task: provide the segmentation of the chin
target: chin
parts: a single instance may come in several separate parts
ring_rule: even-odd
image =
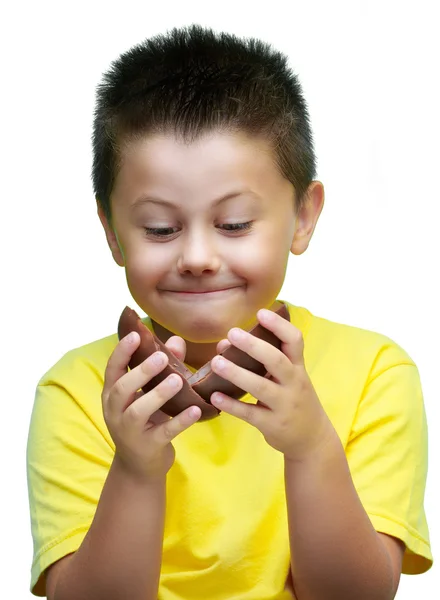
[[[230,328],[234,326],[234,324],[227,324],[225,328],[225,323],[216,323],[211,319],[209,320],[197,318],[192,322],[179,327],[172,331],[177,331],[176,335],[183,337],[186,341],[194,343],[202,343],[206,344],[211,343],[216,343],[220,340],[227,337],[227,334]]]
[[[223,327],[221,330],[208,327],[204,329],[198,328],[189,328],[184,331],[181,335],[187,342],[203,344],[211,344],[216,343],[222,339],[226,338],[228,332],[230,328],[224,329]]]

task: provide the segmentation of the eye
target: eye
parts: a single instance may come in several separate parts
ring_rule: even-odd
[[[144,227],[145,232],[147,236],[155,238],[159,238],[164,239],[172,236],[180,230],[175,227],[168,227],[156,228]],[[238,223],[223,224],[217,227],[231,234],[242,232],[246,230],[250,230],[253,225],[253,221],[248,221],[250,222]]]
[[[177,228],[172,227],[160,228],[154,228],[144,227],[144,229],[147,235],[154,237],[162,237],[162,238],[171,236],[172,235],[177,232]]]
[[[248,222],[240,223],[224,224],[220,227],[223,229],[228,232],[240,232],[246,230],[248,230],[252,228],[253,223],[254,222],[250,221]]]

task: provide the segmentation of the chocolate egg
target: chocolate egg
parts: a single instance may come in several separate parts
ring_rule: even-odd
[[[241,398],[246,392],[212,371],[210,361],[194,373],[189,370],[182,361],[176,358],[163,342],[148,329],[136,312],[127,306],[121,314],[118,325],[118,336],[120,340],[134,330],[140,334],[140,343],[138,348],[133,354],[128,365],[132,370],[157,350],[163,352],[168,356],[169,362],[163,370],[141,388],[146,394],[172,373],[176,373],[183,379],[183,386],[175,395],[162,406],[161,410],[170,416],[175,416],[187,408],[194,405],[200,407],[202,414],[199,420],[207,420],[218,416],[219,410],[210,403],[210,398],[213,392],[220,391],[235,399]],[[264,377],[268,375],[263,364],[248,355],[234,346],[230,346],[220,354],[237,365]],[[281,341],[269,330],[258,323],[250,330],[251,334],[263,340],[280,349]],[[271,309],[285,319],[290,320],[288,308],[282,302],[275,302]]]

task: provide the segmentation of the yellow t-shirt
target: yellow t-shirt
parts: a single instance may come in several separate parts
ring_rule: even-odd
[[[289,569],[289,544],[283,472],[283,455],[269,446],[259,431],[238,419],[224,413],[215,419],[196,424],[175,439],[176,460],[167,477],[167,503],[159,600],[232,600],[287,600],[294,596],[284,588]],[[305,309],[288,304],[292,323],[303,332],[305,364],[316,391],[343,444],[357,492],[376,530],[400,538],[406,545],[402,572],[409,574],[424,573],[432,564],[428,529],[423,505],[427,470],[427,426],[418,369],[405,351],[385,336],[316,317]],[[42,378],[38,384],[30,427],[27,451],[28,482],[34,551],[30,588],[36,596],[45,596],[45,568],[79,548],[91,524],[114,453],[114,445],[103,419],[101,397],[105,367],[118,339],[115,334],[68,352]],[[244,401],[256,402],[248,395]],[[149,318],[143,320],[151,328]]]

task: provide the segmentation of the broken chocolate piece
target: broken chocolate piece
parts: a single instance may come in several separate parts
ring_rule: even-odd
[[[167,355],[169,360],[168,365],[142,388],[146,394],[172,373],[176,373],[180,375],[183,381],[183,387],[171,399],[164,404],[161,410],[170,416],[175,416],[187,408],[194,405],[200,407],[202,414],[199,420],[206,420],[218,416],[219,410],[209,403],[212,392],[219,391],[235,399],[241,398],[246,392],[212,371],[210,361],[201,367],[196,373],[192,373],[146,326],[136,312],[127,306],[120,316],[118,327],[118,336],[120,340],[133,330],[140,334],[140,344],[138,348],[133,354],[129,364],[130,369],[133,369],[156,351],[162,351]],[[267,376],[267,372],[263,364],[257,361],[244,352],[231,345],[220,354],[228,360],[263,377]],[[269,330],[258,323],[250,330],[251,334],[263,340],[280,349],[281,341]],[[287,306],[280,302],[276,302],[271,308],[275,312],[287,320],[291,320]]]

